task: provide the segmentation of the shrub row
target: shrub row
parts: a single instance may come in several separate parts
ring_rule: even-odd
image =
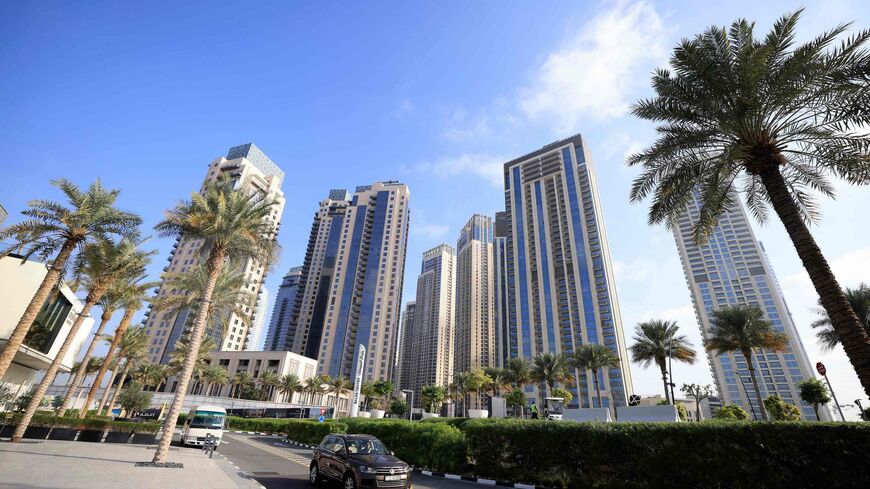
[[[736,422],[663,424],[641,423],[614,424],[506,420],[472,420],[462,425],[467,441],[467,457],[474,462],[472,469],[479,476],[560,487],[604,487],[647,488],[661,487],[738,488],[810,487],[870,487],[870,424],[800,423],[742,423]]]
[[[319,422],[307,420],[291,419],[293,420],[283,420],[284,431],[289,439],[303,443],[315,445],[320,443],[323,437],[331,433],[346,433],[349,427],[342,421]]]
[[[347,425],[347,433],[372,435],[378,438],[401,459],[415,466],[454,473],[465,469],[466,442],[462,431],[448,423],[423,423],[398,420],[374,420],[363,418],[346,418],[341,421]]]
[[[64,428],[81,430],[110,431],[132,433],[156,433],[161,428],[161,423],[153,422],[144,422],[140,423],[88,418],[84,419],[80,419],[76,417],[59,417],[51,415],[37,414],[32,419],[29,426],[36,427]],[[18,413],[7,424],[16,426],[21,417]]]

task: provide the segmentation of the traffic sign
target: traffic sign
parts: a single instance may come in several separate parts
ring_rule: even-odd
[[[322,423],[323,422],[325,422],[325,419],[323,415],[321,415],[320,417],[319,415],[318,421]]]
[[[816,365],[816,369],[820,375],[826,376],[826,369],[825,365],[821,362],[817,362]]]
[[[640,403],[641,399],[639,395],[634,394],[630,395],[629,400],[628,402],[629,406],[638,406]]]

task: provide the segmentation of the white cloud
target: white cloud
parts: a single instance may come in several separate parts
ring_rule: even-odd
[[[476,175],[483,178],[493,186],[497,188],[503,186],[503,165],[507,158],[485,154],[464,154],[453,157],[446,157],[430,162],[421,162],[402,168],[407,172],[444,179],[466,174]]]
[[[412,227],[413,231],[422,235],[428,238],[437,238],[442,236],[446,234],[449,230],[449,226],[444,225],[430,224],[425,224],[423,225],[416,225]]]
[[[655,65],[663,64],[666,54],[666,34],[662,20],[652,5],[644,1],[631,4],[620,1],[611,9],[600,14],[588,22],[559,50],[550,54],[538,70],[531,85],[520,91],[519,109],[530,119],[535,121],[544,119],[552,121],[560,132],[575,130],[581,118],[591,117],[600,119],[621,116],[627,111],[630,96],[635,88],[648,84],[648,74]]]
[[[455,111],[452,116],[448,127],[442,132],[442,136],[447,140],[453,142],[459,142],[474,141],[489,137],[493,134],[493,130],[489,122],[489,118],[487,114],[483,112],[471,118],[465,110],[460,108]]]
[[[413,104],[410,99],[405,98],[401,100],[396,108],[393,112],[393,116],[398,119],[403,118],[414,110]]]

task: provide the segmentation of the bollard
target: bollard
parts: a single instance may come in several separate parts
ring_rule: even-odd
[[[215,450],[217,441],[216,437],[215,437],[210,433],[206,435],[203,445],[203,451],[208,452],[209,458],[213,458],[213,454]]]

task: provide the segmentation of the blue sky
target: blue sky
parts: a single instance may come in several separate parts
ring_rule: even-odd
[[[637,171],[624,167],[624,157],[652,141],[652,125],[627,116],[627,105],[649,92],[649,72],[666,64],[669,51],[679,39],[745,15],[764,33],[776,17],[801,5],[797,2],[551,2],[394,2],[363,5],[359,2],[262,2],[250,3],[149,2],[138,5],[16,2],[8,5],[0,24],[0,62],[6,68],[0,86],[0,144],[4,149],[0,201],[14,221],[29,199],[58,197],[47,181],[64,176],[84,185],[100,176],[107,185],[123,189],[120,205],[140,212],[149,228],[160,219],[162,211],[200,186],[207,164],[232,146],[253,141],[288,173],[283,189],[287,198],[280,238],[284,253],[266,283],[273,296],[284,272],[301,261],[313,213],[330,188],[351,188],[377,180],[398,179],[410,185],[412,214],[404,299],[412,301],[421,252],[444,241],[454,245],[460,226],[475,212],[491,214],[503,207],[501,163],[558,139],[581,131],[587,139],[596,166],[627,337],[637,322],[655,317],[678,320],[696,346],[701,343],[672,236],[666,229],[646,226],[646,206],[627,203],[628,186]],[[865,396],[842,351],[821,352],[809,330],[815,301],[811,286],[781,226],[775,222],[755,229],[765,244],[812,361],[825,361],[842,402]],[[870,208],[870,191],[842,185],[837,200],[822,202],[823,222],[813,230],[844,286],[870,280],[870,231],[853,220],[856,209]],[[870,9],[855,0],[811,2],[798,31],[804,40],[838,23],[854,20],[859,28],[870,27]],[[705,361],[676,369],[677,381],[712,383]],[[659,393],[657,373],[633,366],[634,383],[639,394]],[[162,252],[152,267],[155,276],[164,265],[171,242],[155,238],[150,243]]]

